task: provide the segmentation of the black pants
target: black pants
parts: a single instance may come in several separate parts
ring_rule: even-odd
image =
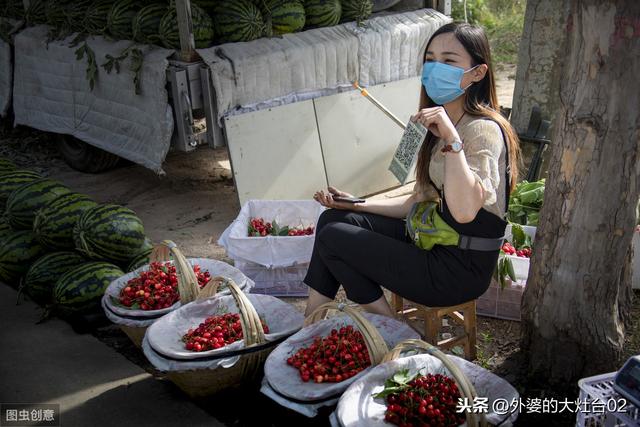
[[[463,251],[454,247],[435,246],[431,251],[423,250],[414,245],[406,233],[404,220],[366,213],[329,209],[322,213],[316,227],[315,243],[310,264],[304,282],[324,296],[334,299],[341,283],[350,300],[360,304],[368,304],[383,296],[383,287],[411,301],[430,306],[449,306],[475,299],[489,287],[491,272],[478,271],[472,259],[472,251]]]

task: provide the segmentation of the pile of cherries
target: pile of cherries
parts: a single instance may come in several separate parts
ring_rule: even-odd
[[[228,313],[220,315],[210,316],[195,329],[190,329],[182,338],[186,349],[195,352],[200,352],[220,348],[237,341],[243,339],[243,334],[240,317],[239,313]],[[261,318],[262,326],[265,334],[269,334],[269,328]]]
[[[121,289],[118,301],[123,306],[136,309],[147,310],[156,310],[170,307],[179,300],[177,281],[176,267],[170,263],[154,262],[150,264],[148,271],[143,271],[136,277],[128,281],[125,287]],[[199,265],[195,265],[193,268],[197,278],[200,289],[207,284],[211,277],[208,271],[202,272]]]
[[[429,374],[425,376],[419,374],[405,385],[400,392],[388,394],[386,397],[387,409],[385,413],[385,421],[402,427],[419,426],[440,426],[449,427],[458,426],[466,421],[466,416],[462,413],[457,412],[458,400],[461,396],[457,386],[452,378],[439,374]]]
[[[301,348],[293,355],[287,359],[287,363],[298,370],[302,381],[307,382],[311,380],[316,383],[329,382],[340,382],[352,377],[371,365],[369,354],[363,337],[360,331],[354,330],[353,326],[349,325],[337,329],[333,329],[327,337],[316,337],[310,346]]]

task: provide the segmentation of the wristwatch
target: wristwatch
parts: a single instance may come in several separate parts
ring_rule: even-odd
[[[455,138],[452,143],[448,144],[447,144],[443,147],[441,151],[444,153],[449,152],[458,153],[463,150],[464,145],[462,141],[458,138]]]

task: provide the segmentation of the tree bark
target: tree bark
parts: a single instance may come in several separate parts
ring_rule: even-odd
[[[566,28],[565,61],[560,78],[560,107],[556,117],[549,173],[529,278],[523,300],[522,346],[530,373],[551,383],[572,381],[591,374],[617,370],[624,341],[624,322],[630,303],[630,250],[636,216],[635,209],[640,193],[640,2],[633,0],[571,0]]]

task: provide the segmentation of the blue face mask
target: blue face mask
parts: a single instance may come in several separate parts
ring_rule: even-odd
[[[422,82],[429,97],[438,105],[444,105],[456,99],[464,93],[466,89],[462,89],[460,86],[462,78],[465,73],[474,69],[477,65],[468,70],[458,67],[438,62],[433,61],[427,62],[423,65]]]

